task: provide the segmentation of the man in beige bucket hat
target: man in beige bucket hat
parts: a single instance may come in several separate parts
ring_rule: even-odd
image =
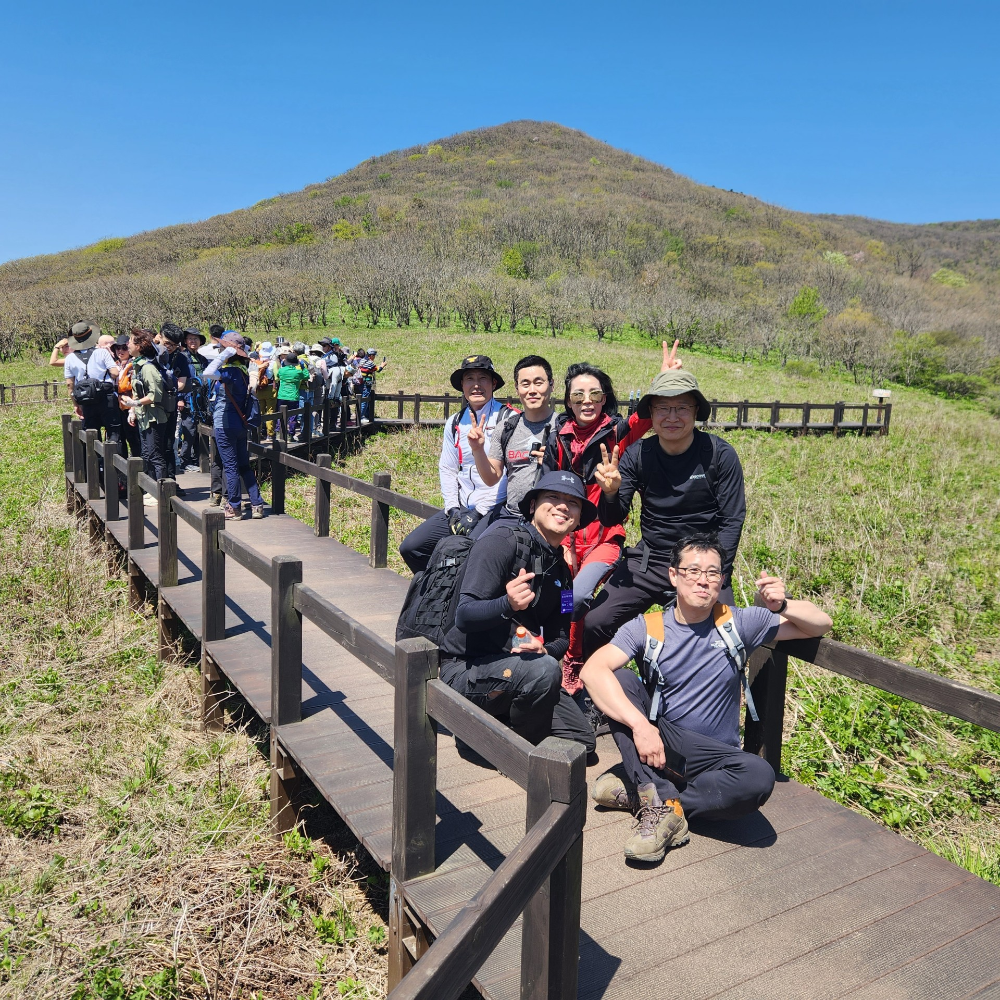
[[[730,577],[745,518],[744,476],[735,450],[725,441],[696,428],[696,423],[707,421],[711,409],[693,374],[681,368],[660,372],[637,404],[639,417],[651,419],[654,436],[642,439],[620,456],[617,449],[603,457],[594,474],[603,491],[598,505],[600,521],[607,525],[622,524],[627,517],[636,492],[642,497],[640,542],[635,548],[627,549],[585,618],[584,653],[587,657],[610,640],[621,625],[658,603],[667,605],[675,595],[668,573],[672,550],[680,539],[696,533],[716,533],[724,553],[721,601],[733,604]]]

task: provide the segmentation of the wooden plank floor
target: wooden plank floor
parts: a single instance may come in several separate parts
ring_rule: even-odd
[[[793,781],[781,781],[763,811],[741,822],[695,827],[691,842],[653,868],[627,866],[620,849],[631,828],[630,816],[590,808],[584,833],[580,998],[835,998],[1000,998],[1000,889]],[[303,722],[279,730],[281,742],[380,865],[388,869],[391,847],[392,687],[306,621],[303,638]],[[442,930],[524,834],[525,796],[516,783],[459,758],[450,733],[439,737],[437,872],[404,886],[408,901],[436,935]],[[302,559],[304,582],[390,642],[407,582],[389,570],[371,570],[364,557],[330,539],[316,539],[306,524],[283,516],[226,524],[265,557],[286,553]],[[269,719],[269,590],[249,572],[227,559],[227,638],[208,647],[229,679],[264,720]],[[162,594],[195,637],[200,634],[200,535],[178,519],[179,584]],[[481,970],[475,983],[486,996],[514,1000],[519,992],[520,923],[516,924]],[[132,556],[147,578],[156,582],[155,508],[147,508],[146,547]],[[612,739],[602,736],[588,781],[620,761]],[[192,503],[206,503],[208,476],[189,474],[180,478]],[[123,546],[126,521],[107,526]],[[90,504],[103,519],[103,500]]]

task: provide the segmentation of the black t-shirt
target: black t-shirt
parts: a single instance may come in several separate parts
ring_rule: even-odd
[[[572,583],[562,554],[546,542],[532,525],[525,526],[532,538],[532,552],[540,554],[543,570],[541,579],[537,576],[530,582],[539,598],[535,605],[519,612],[511,611],[506,595],[506,584],[518,574],[518,544],[513,527],[498,524],[476,542],[470,554],[461,587],[458,614],[441,647],[442,658],[466,660],[510,650],[512,638],[519,623],[535,636],[542,630],[546,651],[558,660],[567,650],[571,613],[561,612],[561,590],[572,590]],[[459,628],[459,621],[467,625],[468,631]]]
[[[165,350],[159,354],[158,361],[162,368],[172,370],[178,380],[189,378],[192,374],[190,361],[183,349],[178,349],[171,353]]]
[[[627,449],[620,461],[621,486],[615,498],[609,502],[602,493],[598,506],[601,523],[609,526],[624,523],[636,491],[643,497],[640,521],[642,539],[657,557],[668,558],[675,544],[684,536],[696,532],[716,532],[727,556],[722,570],[729,577],[740,539],[746,512],[743,472],[736,451],[723,439],[716,439],[716,469],[710,480],[708,471],[712,461],[712,435],[695,429],[692,445],[681,455],[668,455],[660,446],[657,437],[646,438]]]

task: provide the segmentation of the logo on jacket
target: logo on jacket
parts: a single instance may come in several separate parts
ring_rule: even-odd
[[[706,479],[707,477],[705,473],[700,474],[692,474],[689,478],[689,480],[693,480]]]

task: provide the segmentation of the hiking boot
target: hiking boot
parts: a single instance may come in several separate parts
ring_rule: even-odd
[[[263,519],[265,515],[264,510],[264,504],[252,506],[252,519]]]
[[[226,520],[233,519],[242,519],[242,511],[238,511],[232,506],[228,500],[225,500],[222,504],[224,515]]]
[[[623,846],[626,859],[643,862],[658,862],[663,859],[668,848],[680,846],[689,842],[688,825],[679,800],[673,799],[661,804],[653,784],[649,783],[638,788],[640,807],[636,817],[635,831]]]
[[[634,807],[627,788],[623,780],[613,772],[609,771],[598,777],[591,791],[591,796],[596,805],[609,809],[632,811]]]
[[[582,691],[573,696],[584,715],[594,731],[595,736],[607,735],[610,731],[607,718],[597,707],[589,696]]]
[[[209,501],[209,505],[217,507],[221,505],[223,500],[223,495],[220,493],[215,493],[210,493]]]

